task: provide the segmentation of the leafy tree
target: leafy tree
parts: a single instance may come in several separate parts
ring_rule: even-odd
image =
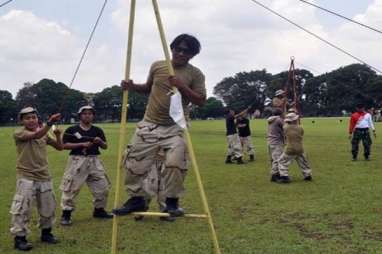
[[[238,73],[233,77],[229,77],[225,78],[214,87],[214,94],[219,98],[223,100],[227,107],[231,108],[237,111],[241,110],[250,106],[254,108],[262,109],[266,98],[266,94],[264,93],[272,79],[272,74],[268,73],[265,69],[260,71],[242,72]]]
[[[190,115],[194,118],[197,118],[206,119],[210,117],[213,118],[219,118],[224,116],[224,106],[221,100],[219,100],[214,97],[209,97],[206,101],[206,103],[201,107],[196,107],[191,111],[192,115]]]
[[[15,121],[17,116],[17,112],[16,101],[12,99],[12,94],[9,92],[4,90],[0,90],[0,124],[2,124],[10,122]]]

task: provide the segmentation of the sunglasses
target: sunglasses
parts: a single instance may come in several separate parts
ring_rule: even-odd
[[[193,55],[193,54],[192,50],[188,48],[184,48],[180,47],[176,46],[178,47],[174,47],[174,50],[178,53],[183,53],[189,55]]]

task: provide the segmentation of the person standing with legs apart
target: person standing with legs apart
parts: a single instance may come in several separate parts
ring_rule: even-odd
[[[267,119],[268,124],[268,128],[267,137],[268,148],[271,164],[271,182],[276,182],[280,179],[279,166],[279,160],[283,152],[284,148],[284,133],[283,129],[284,121],[282,117],[283,111],[277,107],[272,110],[272,116]]]
[[[98,156],[100,153],[99,148],[107,149],[107,143],[104,133],[102,129],[93,125],[92,124],[95,114],[93,107],[89,106],[84,106],[79,109],[78,113],[80,120],[80,124],[69,127],[64,133],[63,137],[64,149],[71,150],[68,160],[67,166],[60,187],[62,192],[61,203],[62,210],[61,225],[67,226],[72,224],[71,215],[75,208],[74,200],[79,193],[83,184],[87,183],[93,196],[93,206],[94,204],[93,218],[109,219],[114,217],[105,211],[107,204],[108,195],[110,183],[102,163]]]
[[[284,134],[286,141],[286,145],[283,153],[280,158],[278,163],[280,175],[278,183],[289,183],[290,181],[288,170],[289,166],[295,159],[302,172],[305,181],[312,181],[312,171],[304,153],[303,142],[304,129],[298,123],[299,116],[294,113],[288,113],[285,118]]]
[[[166,206],[164,212],[168,212],[172,218],[185,215],[183,209],[179,207],[179,199],[184,190],[184,181],[187,171],[187,147],[184,135],[184,130],[174,122],[169,113],[170,109],[170,96],[175,86],[181,94],[184,113],[187,118],[189,114],[187,105],[191,103],[202,106],[206,99],[205,77],[203,73],[188,62],[200,52],[201,47],[199,41],[193,36],[186,34],[181,34],[174,39],[170,45],[172,56],[171,62],[175,70],[175,76],[170,76],[166,61],[158,61],[152,64],[146,84],[136,84],[131,80],[121,82],[123,89],[149,94],[148,102],[143,120],[137,124],[136,132],[126,150],[123,163],[126,171],[125,183],[129,198],[125,204],[120,208],[112,210],[115,215],[126,215],[133,212],[145,211],[149,208],[145,199],[144,181],[150,170],[155,170],[152,164],[156,162],[158,151],[164,150],[164,165],[160,175],[163,186]]]
[[[255,159],[255,152],[251,137],[250,122],[248,118],[248,113],[241,115],[237,118],[237,127],[241,144],[242,146],[243,154],[245,150],[249,156],[249,161],[254,161]]]
[[[32,213],[32,204],[36,202],[39,215],[39,225],[41,229],[41,241],[50,244],[56,244],[58,241],[52,233],[52,229],[55,219],[56,202],[47,159],[47,144],[53,147],[57,150],[62,150],[61,133],[58,129],[53,130],[57,140],[52,139],[47,134],[53,124],[61,118],[60,114],[55,114],[51,116],[46,124],[39,126],[39,121],[36,109],[30,107],[26,107],[19,112],[19,120],[23,127],[16,130],[14,136],[17,149],[17,161],[16,165],[17,177],[17,185],[10,212],[12,214],[11,233],[15,236],[14,243],[15,250],[28,251],[32,249],[32,245],[27,241],[26,237],[29,232],[28,226]]]
[[[358,104],[356,107],[356,112],[352,114],[350,119],[349,126],[349,139],[351,139],[352,151],[352,160],[356,162],[357,158],[359,149],[359,143],[362,139],[364,150],[364,156],[365,160],[369,160],[372,141],[370,136],[369,129],[372,129],[374,137],[376,137],[376,133],[371,114],[365,111],[365,106],[362,104]]]
[[[242,164],[244,163],[242,159],[243,154],[242,153],[242,146],[240,142],[240,139],[237,133],[237,129],[235,120],[237,116],[233,110],[229,109],[226,116],[226,126],[227,146],[228,144],[227,150],[227,154],[225,162],[226,164],[230,164],[234,159],[238,164]]]

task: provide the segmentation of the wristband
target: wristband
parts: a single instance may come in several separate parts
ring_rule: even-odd
[[[49,128],[50,127],[53,125],[53,122],[49,121],[48,120],[46,124]]]

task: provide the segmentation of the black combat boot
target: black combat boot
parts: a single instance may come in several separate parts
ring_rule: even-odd
[[[42,229],[41,234],[41,241],[49,244],[57,244],[59,242],[57,238],[51,233],[52,229],[50,228],[45,228],[47,229]]]
[[[254,155],[250,155],[250,159],[248,160],[253,161],[255,160],[255,156]]]
[[[137,197],[132,197],[126,201],[122,208],[113,209],[112,212],[115,216],[116,215],[120,216],[129,214],[133,212],[143,212],[148,210],[148,207],[146,202],[144,198],[140,196],[135,196]]]
[[[309,176],[305,176],[304,179],[304,181],[312,181],[312,177],[310,174]]]
[[[28,251],[32,249],[33,247],[27,240],[25,236],[16,236],[14,239],[14,248],[21,251]]]
[[[183,209],[179,207],[179,199],[177,198],[166,198],[166,202],[165,200],[166,205],[165,212],[169,213],[172,217],[179,217],[184,215],[184,211]]]
[[[291,182],[290,178],[288,177],[290,176],[280,176],[277,182],[279,183],[286,184]]]
[[[107,212],[106,212],[104,208],[95,208],[93,212],[93,216],[94,218],[109,219],[113,218],[113,215]]]
[[[64,226],[70,226],[72,224],[71,215],[72,211],[70,210],[63,210],[62,212],[61,221],[60,219],[60,224]]]
[[[231,164],[232,163],[231,156],[227,156],[225,162],[227,164]]]
[[[280,174],[278,173],[274,174],[272,174],[271,177],[270,181],[273,182],[277,182],[279,180],[280,176]]]
[[[244,164],[244,160],[243,162],[242,157],[238,157],[234,160],[236,160],[237,164]]]

